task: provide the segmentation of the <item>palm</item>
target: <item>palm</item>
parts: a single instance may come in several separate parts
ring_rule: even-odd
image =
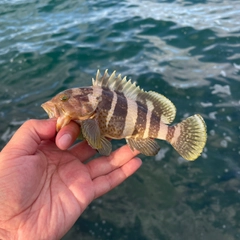
[[[0,212],[4,213],[0,219],[5,223],[11,219],[21,235],[32,237],[39,236],[39,239],[58,239],[63,236],[93,199],[107,192],[122,181],[129,175],[133,173],[139,165],[134,164],[134,154],[125,146],[116,153],[109,157],[101,157],[84,164],[87,159],[95,153],[86,143],[80,143],[68,150],[61,151],[52,140],[44,140],[27,149],[25,144],[23,148],[16,147],[15,151],[11,147],[11,152],[17,152],[17,156],[10,153],[0,167],[4,170],[4,174],[0,175],[0,184],[6,184],[7,188],[3,194],[4,198],[0,202]],[[127,161],[129,165],[123,166]]]

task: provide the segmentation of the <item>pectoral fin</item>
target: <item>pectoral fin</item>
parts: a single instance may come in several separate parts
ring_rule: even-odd
[[[94,119],[87,119],[89,120],[82,121],[81,123],[82,137],[86,139],[88,143],[92,148],[97,149],[100,154],[103,155],[107,156],[110,155],[112,148],[112,146],[109,140],[108,140],[103,136],[101,136],[100,130],[97,121]]]
[[[80,128],[80,132],[77,138],[77,139],[81,141],[85,139],[82,133],[82,130]]]
[[[90,146],[95,149],[98,149],[102,147],[101,144],[101,136],[99,127],[97,121],[94,119],[88,119],[86,120],[81,122],[81,128],[83,137],[85,138]]]
[[[109,156],[112,150],[112,146],[111,142],[104,137],[101,137],[101,145],[102,147],[98,149],[97,149],[100,154],[105,156]]]
[[[153,139],[148,138],[146,139],[142,139],[130,138],[126,139],[126,140],[131,149],[133,150],[135,149],[139,151],[143,154],[147,156],[153,156],[157,154],[160,149],[160,147],[157,142]]]

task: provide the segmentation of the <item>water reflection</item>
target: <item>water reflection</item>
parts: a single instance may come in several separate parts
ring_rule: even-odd
[[[166,143],[160,142],[161,150],[155,158],[143,158],[144,164],[137,174],[109,194],[93,202],[64,239],[200,239],[228,239],[232,240],[240,238],[239,221],[240,166],[239,161],[240,112],[239,107],[240,33],[240,1],[186,1],[182,0],[170,1],[140,1],[130,0],[121,2],[117,1],[49,1],[16,0],[0,2],[1,25],[0,32],[0,103],[1,131],[0,144],[2,148],[22,122],[29,118],[47,118],[39,105],[65,88],[89,85],[98,68],[103,72],[107,67],[110,72],[114,70],[130,77],[146,90],[154,90],[164,94],[178,107],[176,122],[197,112],[203,115],[208,127],[208,141],[201,158],[193,163],[187,163]],[[114,147],[122,146],[123,142],[114,141]]]

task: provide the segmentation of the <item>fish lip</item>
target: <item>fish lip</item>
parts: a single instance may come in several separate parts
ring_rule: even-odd
[[[48,114],[49,118],[59,117],[60,115],[60,114],[56,106],[56,105],[49,101],[48,101],[44,103],[40,106],[45,110],[45,112]]]

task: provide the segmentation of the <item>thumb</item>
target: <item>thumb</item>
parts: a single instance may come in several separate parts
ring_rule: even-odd
[[[23,156],[27,154],[27,155],[34,154],[38,146],[41,142],[42,140],[46,140],[51,139],[56,135],[56,119],[38,120],[32,120],[34,119],[26,121],[19,129],[18,129],[9,142],[2,151],[3,152],[8,150],[11,154],[11,155],[15,153],[19,156],[21,152]]]

